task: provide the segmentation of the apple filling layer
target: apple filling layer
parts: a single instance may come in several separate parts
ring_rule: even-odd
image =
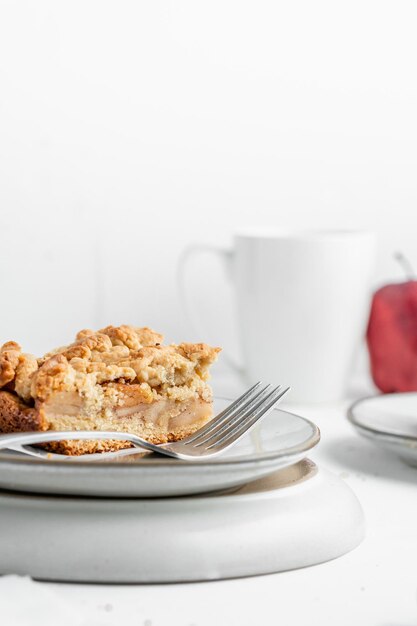
[[[207,382],[209,365],[216,359],[219,349],[200,344],[162,345],[162,336],[149,329],[123,326],[106,328],[97,332],[81,331],[73,344],[56,350],[39,359],[23,353],[17,343],[8,342],[0,350],[0,432],[15,432],[33,430],[110,430],[133,433],[154,443],[163,443],[184,438],[202,426],[210,419],[212,412],[211,390]],[[66,441],[47,444],[48,449],[68,454],[79,454],[130,447],[128,442],[103,440],[99,441]]]

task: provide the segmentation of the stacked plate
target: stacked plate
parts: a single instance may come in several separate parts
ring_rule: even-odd
[[[408,465],[417,466],[417,393],[412,392],[408,393],[398,393],[375,396],[363,399],[357,402],[349,409],[348,416],[355,429],[362,435],[377,445],[393,453]]]
[[[275,408],[261,425],[229,451],[217,458],[192,464],[156,455],[129,450],[113,453],[89,455],[88,460],[82,457],[70,457],[43,452],[27,446],[28,455],[13,451],[0,451],[0,488],[48,494],[75,495],[102,497],[144,497],[148,498],[186,495],[211,492],[238,486],[260,478],[299,461],[318,443],[320,435],[317,426],[306,419]],[[214,405],[215,415],[231,402],[224,399],[216,399]]]
[[[14,451],[0,452],[0,573],[24,574],[41,579],[87,582],[172,582],[206,580],[270,573],[319,563],[343,555],[362,541],[364,527],[362,510],[354,494],[339,478],[317,467],[305,456],[319,441],[319,429],[308,420],[275,408],[258,427],[223,456],[202,462],[189,463],[132,450],[80,459],[50,455],[35,449],[27,449],[29,455]],[[229,402],[219,398],[215,403],[215,411],[219,413]]]

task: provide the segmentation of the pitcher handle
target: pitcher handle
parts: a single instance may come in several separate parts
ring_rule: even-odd
[[[230,280],[232,276],[233,251],[208,245],[193,245],[184,249],[179,258],[177,269],[177,281],[179,293],[181,297],[187,321],[195,333],[204,337],[205,333],[198,316],[194,315],[194,307],[192,306],[190,294],[187,286],[186,279],[187,267],[195,258],[201,254],[208,253],[220,258],[227,277]],[[244,373],[244,369],[229,353],[225,352],[223,358],[232,369],[241,377]]]

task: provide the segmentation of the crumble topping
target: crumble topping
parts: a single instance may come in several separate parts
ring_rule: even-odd
[[[0,349],[0,387],[2,387],[13,381],[15,377],[18,364],[19,364],[21,348],[17,343],[11,341],[4,344]]]
[[[206,401],[211,400],[211,390],[207,383],[209,366],[216,360],[220,348],[214,348],[202,343],[194,344],[189,343],[162,345],[163,336],[150,329],[123,325],[118,327],[108,326],[96,332],[88,329],[80,331],[72,344],[58,348],[37,359],[29,354],[22,353],[20,345],[9,341],[0,348],[0,386],[12,390],[27,403],[47,401],[51,396],[60,392],[72,392],[83,399],[85,410],[104,410],[116,404],[122,406],[125,401],[123,390],[124,385],[131,385],[141,402],[150,403],[162,397],[180,401],[199,397]]]

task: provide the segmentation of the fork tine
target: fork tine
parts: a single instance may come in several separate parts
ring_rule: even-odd
[[[229,416],[220,423],[208,433],[203,434],[192,442],[194,446],[200,446],[206,444],[214,438],[220,436],[223,432],[227,432],[232,426],[240,421],[243,416],[256,409],[263,401],[269,397],[271,385],[268,384],[258,393],[240,407],[235,410],[233,414]]]
[[[251,414],[246,414],[230,431],[225,433],[220,439],[217,439],[208,446],[205,450],[210,450],[214,448],[220,449],[229,446],[240,438],[245,433],[251,429],[262,417],[266,415],[289,390],[290,388],[288,387],[281,391],[281,387],[272,392],[259,406],[255,412]]]
[[[182,440],[182,443],[188,444],[195,441],[196,439],[205,434],[212,431],[215,427],[229,417],[234,410],[240,407],[248,399],[252,396],[262,383],[259,381],[221,412],[205,426],[192,435]]]
[[[264,394],[259,394],[263,397],[256,398],[256,403],[249,406],[243,410],[238,412],[237,419],[233,420],[233,424],[226,424],[227,428],[222,430],[222,432],[218,434],[216,429],[210,437],[205,440],[205,448],[209,448],[208,444],[215,443],[231,432],[238,428],[240,423],[248,417],[255,414],[272,396],[278,392],[281,387],[280,385],[270,390],[268,389],[269,393],[265,396]]]

